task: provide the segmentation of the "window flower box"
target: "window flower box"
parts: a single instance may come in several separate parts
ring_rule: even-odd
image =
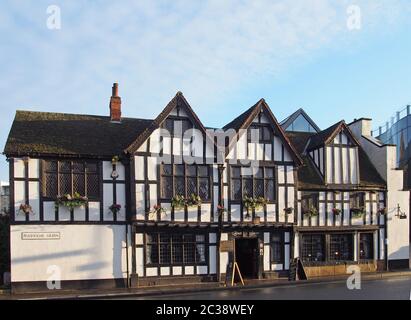
[[[378,214],[382,215],[386,215],[387,214],[387,210],[384,206],[384,208],[380,208],[378,211]]]
[[[201,197],[195,194],[191,194],[191,196],[187,199],[186,200],[186,205],[189,207],[193,207],[200,206],[202,202],[202,201]]]
[[[82,196],[78,193],[76,193],[72,196],[69,194],[59,197],[58,198],[55,202],[55,206],[57,207],[62,206],[69,208],[71,210],[75,208],[84,207],[88,202],[88,198],[84,196]]]
[[[353,207],[355,208],[351,208],[350,211],[353,218],[360,218],[364,216],[365,214],[364,208],[360,207]]]
[[[308,217],[314,217],[318,216],[319,213],[318,212],[317,208],[313,207],[315,206],[310,206],[309,208],[305,210],[303,214]]]
[[[263,197],[258,197],[256,198],[245,196],[243,200],[243,204],[247,211],[255,209],[258,209],[256,210],[263,208],[268,202],[268,200]]]
[[[149,213],[149,218],[151,219],[155,217],[154,215],[160,214],[158,215],[162,216],[160,215],[166,215],[166,209],[162,207],[160,206],[162,205],[156,204],[158,205],[154,205],[152,210]]]

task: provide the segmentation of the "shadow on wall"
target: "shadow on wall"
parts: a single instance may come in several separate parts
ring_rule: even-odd
[[[9,224],[10,220],[8,215],[1,215],[0,213],[0,285],[4,284],[3,283],[3,274],[10,271],[10,241]]]
[[[392,270],[398,270],[411,269],[411,250],[410,246],[403,246],[398,250],[392,253],[388,256],[389,269]],[[403,257],[408,255],[408,259],[399,259],[396,257]]]

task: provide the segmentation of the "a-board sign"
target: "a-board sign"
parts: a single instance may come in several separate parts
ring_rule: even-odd
[[[220,244],[220,251],[223,252],[234,252],[234,240],[227,240],[225,241],[221,241]]]
[[[226,276],[225,283],[227,286],[230,285],[233,277],[234,271],[234,264],[233,262],[229,262],[227,265],[226,270]]]

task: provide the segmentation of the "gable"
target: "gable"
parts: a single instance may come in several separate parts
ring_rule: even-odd
[[[283,129],[288,132],[297,132],[316,133],[321,131],[314,121],[310,118],[304,110],[300,108],[300,109],[295,112],[280,123]]]

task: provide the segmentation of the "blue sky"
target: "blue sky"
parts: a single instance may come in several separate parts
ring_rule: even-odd
[[[348,122],[360,117],[374,118],[374,128],[383,123],[396,111],[411,103],[411,18],[411,3],[407,0],[341,0],[337,1],[317,0],[275,1],[271,0],[235,1],[126,1],[57,1],[3,0],[0,5],[0,92],[1,96],[0,139],[4,146],[16,109],[107,115],[112,82],[119,82],[124,116],[154,118],[178,90],[182,91],[206,126],[222,126],[264,96],[279,121],[302,106],[322,129],[344,118]],[[347,9],[352,3],[361,9],[361,30],[347,29]],[[53,4],[61,9],[61,30],[47,29],[47,7]],[[7,164],[3,156],[0,165],[0,180],[7,180]]]

